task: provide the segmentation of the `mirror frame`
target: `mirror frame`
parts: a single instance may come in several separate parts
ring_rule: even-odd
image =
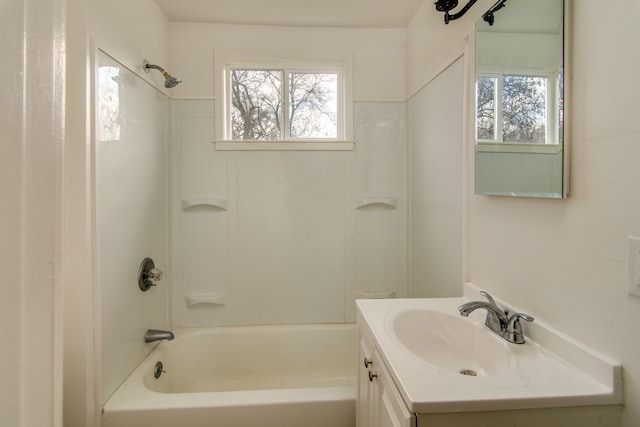
[[[475,20],[467,38],[467,49],[464,56],[468,58],[468,63],[466,67],[468,76],[466,80],[468,85],[467,94],[468,98],[467,109],[467,130],[469,143],[473,148],[473,169],[473,194],[487,196],[519,197],[526,198],[561,199],[565,199],[569,197],[571,147],[572,141],[571,134],[572,98],[571,94],[572,86],[572,59],[571,54],[572,38],[572,22],[573,18],[572,9],[573,0],[558,0],[563,2],[563,99],[563,125],[562,190],[558,197],[529,194],[507,194],[499,193],[492,194],[487,192],[477,193],[476,176],[477,172],[476,157],[477,150],[476,129],[476,51],[477,44],[476,29],[477,22],[482,20],[482,14]]]

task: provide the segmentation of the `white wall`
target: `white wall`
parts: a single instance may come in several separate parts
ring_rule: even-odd
[[[122,0],[107,1],[101,0],[86,0],[88,5],[88,20],[89,36],[94,39],[98,47],[106,51],[120,62],[160,88],[163,88],[164,78],[158,71],[145,73],[142,67],[143,59],[171,71],[168,52],[169,38],[168,20],[153,0],[132,1]]]
[[[3,65],[0,69],[0,132],[2,139],[0,146],[0,232],[0,323],[3,335],[0,362],[3,372],[0,382],[0,424],[19,427],[62,426],[62,314],[61,297],[62,291],[61,268],[62,246],[62,183],[61,179],[64,120],[64,21],[62,1],[19,0],[3,2],[0,18],[0,37],[4,45],[0,55]]]
[[[97,415],[94,391],[94,295],[92,286],[91,267],[89,200],[88,136],[89,122],[88,105],[90,92],[87,92],[89,48],[87,28],[88,5],[86,0],[67,0],[66,17],[66,54],[65,117],[66,123],[64,160],[65,168],[63,176],[64,196],[64,312],[64,426],[94,426]]]
[[[463,142],[462,103],[463,95],[464,60],[460,58],[409,100],[410,182],[410,259],[409,268],[411,297],[438,297],[461,296],[462,290],[459,286],[462,280],[463,249]]]
[[[637,102],[640,92],[636,71],[640,64],[636,51],[640,33],[640,7],[634,0],[618,0],[605,9],[591,2],[574,1],[572,134],[571,193],[568,200],[545,200],[478,196],[468,193],[468,233],[467,279],[530,313],[575,338],[622,363],[624,371],[625,399],[623,426],[632,427],[640,424],[640,330],[640,300],[626,294],[627,251],[627,234],[640,234],[640,198],[634,184],[640,181],[640,169],[636,166],[640,153],[640,106]],[[463,39],[472,19],[487,8],[479,2],[472,10],[469,22],[427,27],[428,18],[419,13],[415,16],[409,31],[409,90],[421,86],[425,70],[443,68],[452,62],[443,54],[434,53],[434,65],[426,66],[426,58],[432,50],[427,40]],[[468,163],[466,189],[473,189],[473,141],[468,140],[465,156]],[[450,55],[464,52],[463,43],[458,42]],[[424,51],[424,55],[413,55],[412,51]]]
[[[247,26],[212,24],[181,23],[173,22],[170,26],[170,48],[173,74],[185,81],[172,92],[173,97],[187,99],[214,99],[214,49],[228,49],[333,51],[353,53],[354,63],[354,98],[358,101],[405,101],[405,29],[370,29],[314,28],[264,26]]]
[[[1,129],[6,138],[13,143],[1,145],[0,166],[0,189],[3,202],[0,212],[0,225],[3,235],[0,257],[2,280],[8,284],[0,287],[0,322],[8,332],[4,350],[0,355],[1,364],[8,367],[0,393],[0,415],[8,424],[17,426],[22,424],[20,408],[22,404],[21,388],[22,378],[21,366],[22,362],[22,342],[25,338],[22,334],[22,306],[21,295],[23,286],[20,267],[22,260],[22,207],[23,191],[21,156],[23,145],[21,108],[9,108],[9,106],[20,106],[24,104],[20,74],[23,70],[22,50],[25,46],[20,42],[26,31],[22,26],[24,10],[18,7],[20,1],[13,1],[14,12],[1,15],[0,27],[3,40],[12,40],[14,48],[3,50],[1,59],[8,65],[0,70],[0,75],[8,83],[2,86],[2,97],[8,101],[1,104],[0,111]]]

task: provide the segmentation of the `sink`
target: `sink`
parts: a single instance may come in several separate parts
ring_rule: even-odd
[[[511,366],[510,347],[514,345],[508,343],[491,331],[482,323],[477,323],[467,318],[439,310],[414,308],[403,310],[390,314],[387,324],[392,336],[396,338],[399,344],[422,361],[427,363],[440,370],[452,373],[473,376],[490,376],[500,374]]]
[[[527,325],[527,338],[524,344],[508,343],[485,326],[486,310],[476,310],[468,317],[459,316],[458,307],[462,304],[482,299],[478,289],[466,284],[465,292],[469,297],[446,298],[369,299],[356,301],[356,314],[361,334],[370,340],[381,361],[387,369],[410,411],[417,413],[449,413],[537,408],[618,404],[622,402],[622,378],[620,365],[538,321]],[[513,312],[521,311],[500,301],[500,306]]]

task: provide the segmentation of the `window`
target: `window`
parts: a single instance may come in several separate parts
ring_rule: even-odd
[[[349,55],[337,55],[261,52],[255,53],[221,52],[216,61],[216,94],[223,94],[216,97],[216,145],[218,149],[354,149],[351,140],[352,103],[350,93],[351,59]]]
[[[337,139],[337,112],[338,72],[295,72],[287,70],[268,70],[230,69],[231,140]]]
[[[554,117],[551,113],[557,109],[559,101],[552,94],[557,93],[556,85],[550,76],[509,75],[494,74],[478,76],[476,83],[476,137],[478,142],[550,144],[557,144],[559,139],[553,122],[548,122],[546,117]]]

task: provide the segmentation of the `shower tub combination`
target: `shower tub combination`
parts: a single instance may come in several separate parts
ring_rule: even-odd
[[[240,326],[175,330],[176,339],[159,344],[141,364],[106,402],[103,409],[103,427],[250,427],[254,426],[273,427],[351,427],[355,426],[356,361],[357,341],[355,325],[308,325]]]

